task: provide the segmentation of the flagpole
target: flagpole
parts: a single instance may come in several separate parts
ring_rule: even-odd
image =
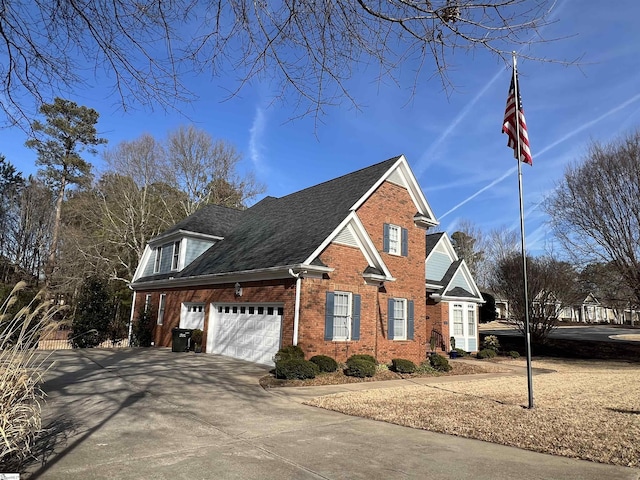
[[[517,68],[516,51],[512,52],[514,89],[515,99],[516,139],[519,193],[520,222],[523,275],[523,293],[525,320],[524,325],[526,353],[528,393],[528,409],[534,408],[531,356],[529,308],[526,255],[524,213],[521,159],[520,124],[520,99],[518,90],[519,86],[517,80]]]

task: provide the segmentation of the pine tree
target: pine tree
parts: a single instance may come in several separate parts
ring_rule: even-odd
[[[82,185],[91,182],[91,164],[81,157],[81,153],[85,150],[92,154],[96,153],[95,146],[106,143],[105,139],[98,137],[96,127],[99,115],[96,111],[90,108],[78,105],[74,102],[56,97],[52,104],[43,104],[39,112],[46,117],[45,124],[35,120],[31,126],[35,136],[26,142],[27,147],[35,149],[38,155],[37,164],[42,167],[39,172],[54,190],[56,195],[55,216],[52,229],[52,235],[48,258],[45,267],[45,285],[51,287],[51,276],[55,268],[60,229],[62,205],[67,187],[71,185]]]

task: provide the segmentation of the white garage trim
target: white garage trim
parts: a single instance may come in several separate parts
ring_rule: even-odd
[[[211,305],[207,338],[207,353],[219,354],[266,365],[273,365],[273,357],[280,347],[281,343],[283,308],[283,304],[273,303],[252,304],[248,303],[217,303]]]
[[[190,329],[204,329],[205,307],[205,303],[198,303],[186,302],[182,303],[181,310],[179,328]]]

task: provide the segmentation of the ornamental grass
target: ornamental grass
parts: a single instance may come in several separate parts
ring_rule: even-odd
[[[38,339],[59,326],[53,318],[58,309],[49,302],[45,301],[41,292],[27,305],[13,314],[9,313],[18,300],[17,294],[27,286],[24,282],[19,282],[0,306],[0,471],[11,471],[18,468],[24,461],[32,455],[35,441],[41,429],[41,404],[45,395],[40,386],[47,368],[45,363],[49,355],[37,350]]]

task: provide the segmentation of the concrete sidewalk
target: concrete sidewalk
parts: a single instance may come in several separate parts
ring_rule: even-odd
[[[39,461],[31,466],[24,478],[59,479],[350,479],[524,479],[639,479],[640,471],[535,453],[523,450],[348,416],[303,405],[304,399],[328,392],[359,388],[386,388],[395,382],[362,383],[329,387],[262,389],[257,382],[269,370],[263,367],[214,355],[177,354],[164,349],[132,349],[121,351],[94,350],[57,352],[45,387],[49,396],[44,412],[50,434],[41,446]]]

